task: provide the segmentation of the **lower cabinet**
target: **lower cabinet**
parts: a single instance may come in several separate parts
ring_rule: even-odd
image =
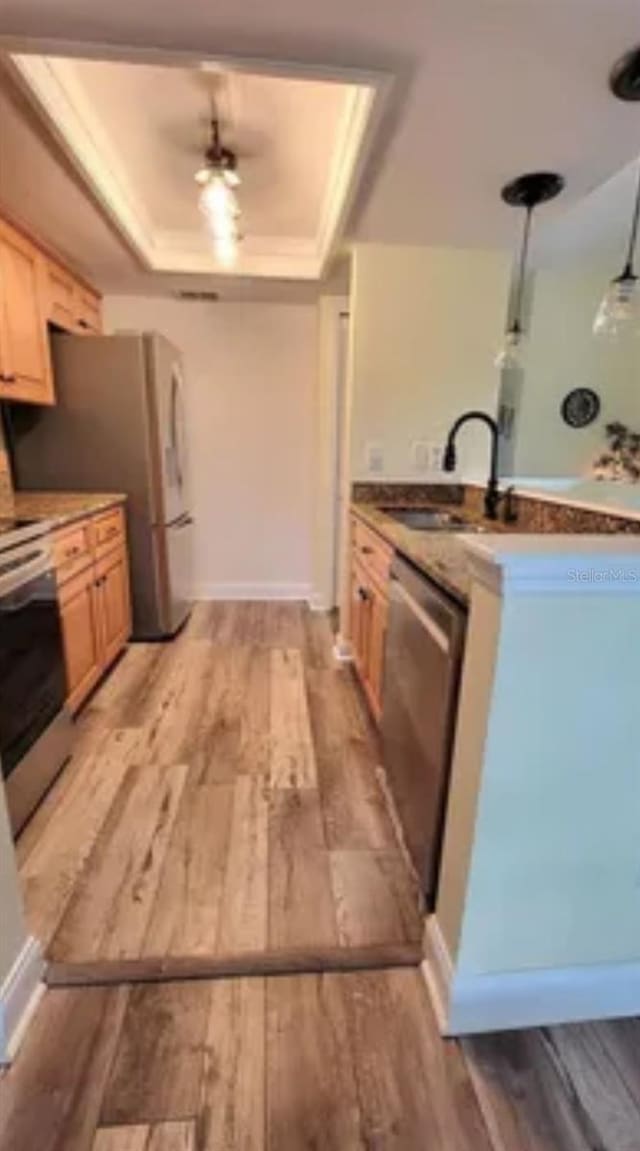
[[[358,521],[353,536],[351,559],[350,640],[356,669],[373,714],[377,721],[381,718],[385,647],[388,613],[387,583],[392,551],[388,545],[362,526]]]
[[[123,549],[119,549],[103,559],[96,567],[96,582],[97,620],[101,635],[101,652],[103,666],[108,666],[116,657],[128,639],[131,629],[131,615],[127,556]]]
[[[96,583],[93,566],[67,582],[60,590],[59,598],[67,677],[67,704],[71,711],[75,710],[96,684],[102,672],[102,647],[100,637],[99,613]]]
[[[131,615],[128,562],[122,517],[122,534],[107,555],[96,555],[87,544],[86,551],[74,540],[90,540],[99,534],[90,521],[77,522],[72,529],[63,530],[54,541],[54,555],[65,561],[58,566],[58,595],[64,646],[67,678],[67,707],[75,712],[125,645],[131,630]]]

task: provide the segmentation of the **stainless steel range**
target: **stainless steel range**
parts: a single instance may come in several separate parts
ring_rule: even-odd
[[[57,600],[55,575],[47,535],[51,525],[41,521],[0,520],[0,756],[12,829],[16,836],[71,753],[72,725],[64,704],[66,692],[64,652]]]

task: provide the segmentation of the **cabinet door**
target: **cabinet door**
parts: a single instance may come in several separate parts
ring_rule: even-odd
[[[60,591],[60,612],[63,636],[67,679],[67,703],[71,711],[75,711],[97,682],[102,670],[101,639],[98,616],[97,589],[95,584],[94,569],[92,565],[84,572],[69,581]]]
[[[63,269],[49,261],[46,270],[47,294],[47,303],[46,314],[49,321],[65,331],[75,332],[77,328],[76,311],[76,286],[73,277]]]
[[[0,397],[4,398],[44,404],[54,403],[52,378],[43,299],[45,290],[43,257],[25,238],[4,224],[0,224],[0,309],[2,313],[0,340],[2,345],[1,360]]]
[[[362,679],[366,674],[367,652],[367,604],[366,579],[359,565],[353,561],[351,571],[350,620],[350,639],[355,665]]]
[[[108,666],[116,657],[129,638],[131,627],[130,595],[127,556],[123,549],[112,553],[97,565],[97,587],[103,647],[103,666]]]
[[[375,588],[370,585],[368,603],[368,615],[369,635],[367,667],[366,677],[369,699],[376,718],[380,718],[382,707],[382,696],[384,665],[384,659],[388,613],[388,600]]]

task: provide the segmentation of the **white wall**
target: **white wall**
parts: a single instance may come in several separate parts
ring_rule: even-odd
[[[612,269],[581,266],[577,268],[539,271],[534,277],[529,338],[527,342],[515,437],[513,473],[520,476],[559,477],[584,475],[605,444],[605,424],[619,419],[640,431],[640,353],[632,340],[607,341],[593,337],[592,324]],[[570,390],[581,385],[593,388],[600,396],[602,405],[599,419],[586,429],[573,429],[563,421],[560,411],[562,400]]]
[[[195,595],[203,597],[305,597],[311,590],[313,404],[316,372],[316,306],[255,303],[194,303],[167,299],[118,296],[105,298],[105,321],[108,329],[156,329],[182,349],[186,376],[188,437],[195,535]]]
[[[475,406],[495,414],[499,379],[493,362],[501,340],[507,307],[511,259],[509,253],[494,251],[374,245],[355,246],[351,307],[352,327],[352,454],[351,469],[354,479],[420,480],[424,475],[415,471],[411,446],[416,439],[442,445],[453,420],[464,410]],[[489,451],[486,428],[468,427],[459,438],[459,469],[469,476],[486,477]],[[382,471],[373,476],[367,466],[367,443],[381,444],[384,460]]]

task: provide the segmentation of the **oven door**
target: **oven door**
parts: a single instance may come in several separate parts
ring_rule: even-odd
[[[0,754],[3,776],[8,780],[15,768],[64,706],[66,683],[62,636],[57,601],[55,576],[50,567],[50,556],[46,545],[37,540],[0,554]]]

